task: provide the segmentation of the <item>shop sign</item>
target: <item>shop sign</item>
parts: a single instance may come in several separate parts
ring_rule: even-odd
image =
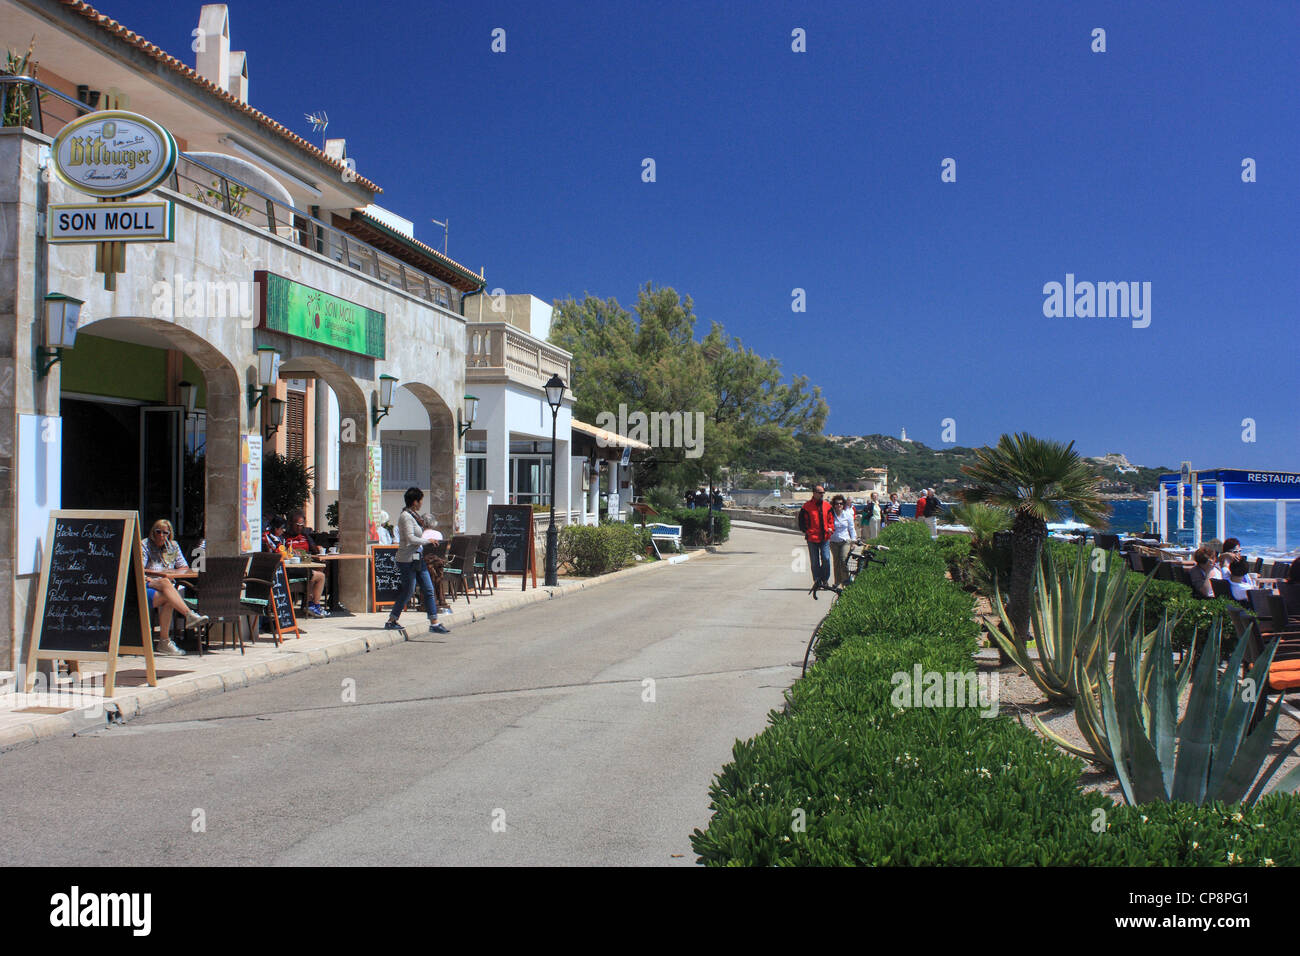
[[[148,192],[163,182],[173,172],[178,156],[177,143],[166,129],[146,117],[126,111],[106,110],[87,114],[66,125],[55,138],[51,148],[55,172],[66,184],[83,193],[98,197],[129,197]]]
[[[385,314],[263,270],[253,273],[258,286],[261,309],[259,327],[334,348],[377,359],[385,358]]]
[[[51,204],[48,209],[47,240],[52,243],[76,243],[110,241],[172,241],[174,230],[174,206],[169,200],[115,203]]]

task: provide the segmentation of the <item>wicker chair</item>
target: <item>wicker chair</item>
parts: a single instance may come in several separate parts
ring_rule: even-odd
[[[490,593],[494,593],[494,588],[497,584],[497,574],[492,568],[492,554],[495,538],[495,533],[490,531],[478,536],[478,542],[473,564],[476,580],[476,587],[480,593],[485,586]]]
[[[473,573],[473,559],[479,536],[456,535],[449,544],[447,563],[443,573],[451,589],[453,602],[458,588],[464,595],[467,603],[470,603],[469,590],[469,583]]]
[[[242,621],[260,613],[257,609],[244,603],[242,597],[245,576],[249,563],[249,556],[205,558],[204,570],[200,573],[197,583],[197,612],[210,618],[199,640],[200,656],[204,644],[210,642],[210,632],[213,625],[233,623],[241,656],[244,652],[244,644],[240,627]],[[227,646],[223,627],[222,647]]]

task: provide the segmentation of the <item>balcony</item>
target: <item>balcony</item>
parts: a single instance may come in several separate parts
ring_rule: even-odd
[[[470,322],[467,327],[467,365],[466,382],[497,383],[512,382],[540,389],[552,374],[557,374],[572,388],[570,354],[526,333],[503,321],[493,322]]]

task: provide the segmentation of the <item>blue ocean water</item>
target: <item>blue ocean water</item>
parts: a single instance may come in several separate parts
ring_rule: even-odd
[[[1271,501],[1229,501],[1227,508],[1227,534],[1239,539],[1245,552],[1262,556],[1295,554],[1300,548],[1300,502],[1288,502],[1286,506],[1286,538],[1282,548],[1278,547],[1276,521],[1276,504]],[[1146,530],[1148,503],[1144,500],[1112,500],[1113,512],[1108,529],[1115,532],[1141,532]],[[1202,539],[1223,538],[1216,526],[1216,503],[1212,500],[1202,504]],[[1177,501],[1170,501],[1167,527],[1176,528]],[[1189,530],[1194,524],[1191,504],[1186,503],[1183,522]],[[1062,522],[1074,522],[1074,514],[1068,506],[1062,506]]]

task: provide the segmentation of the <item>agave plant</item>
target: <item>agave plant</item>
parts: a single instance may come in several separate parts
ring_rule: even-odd
[[[1300,744],[1299,735],[1262,771],[1282,707],[1280,697],[1252,730],[1251,719],[1258,706],[1256,696],[1263,691],[1277,642],[1270,645],[1254,664],[1245,681],[1237,680],[1247,643],[1240,641],[1224,673],[1219,672],[1222,619],[1216,619],[1197,661],[1185,712],[1178,720],[1179,693],[1185,683],[1172,664],[1171,625],[1164,621],[1144,654],[1140,641],[1119,641],[1112,682],[1100,681],[1100,714],[1105,736],[1126,801],[1131,804],[1178,801],[1200,805],[1215,801],[1253,805],[1287,756]],[[1299,769],[1278,780],[1275,791],[1290,792],[1300,785]]]
[[[1023,631],[1012,625],[999,588],[995,588],[993,604],[1002,623],[992,633],[1004,653],[1023,670],[1055,706],[1071,706],[1084,688],[1091,690],[1117,642],[1123,637],[1150,581],[1150,575],[1130,596],[1127,592],[1127,572],[1120,561],[1108,561],[1099,569],[1085,548],[1079,548],[1075,563],[1058,571],[1050,551],[1045,553],[1036,570],[1035,600],[1031,610],[1036,656],[1031,656]]]
[[[1076,658],[1076,682],[1079,692],[1075,700],[1075,720],[1079,730],[1087,745],[1087,749],[1077,746],[1056,733],[1035,715],[1031,715],[1031,719],[1041,734],[1062,749],[1092,762],[1114,769],[1114,759],[1106,733],[1100,707],[1100,687],[1103,682],[1111,679],[1106,659],[1102,659],[1094,669],[1085,669],[1083,662]],[[1149,687],[1155,656],[1148,652],[1156,640],[1156,630],[1143,634],[1141,624],[1145,619],[1144,608],[1139,608],[1135,616],[1131,636],[1126,638],[1130,643],[1130,657],[1142,660],[1139,678],[1144,688]],[[1186,654],[1175,671],[1178,699],[1182,698],[1190,676],[1192,657]],[[1171,619],[1167,616],[1158,627],[1166,629],[1167,635],[1172,635],[1182,616],[1178,615]]]

